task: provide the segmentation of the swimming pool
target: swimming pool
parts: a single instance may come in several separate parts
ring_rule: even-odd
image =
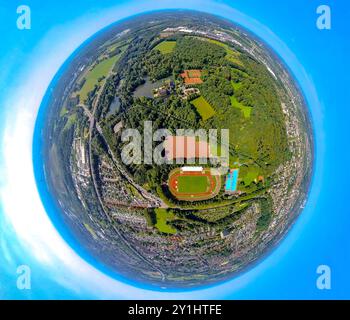
[[[225,187],[225,191],[233,192],[237,190],[237,185],[239,169],[233,169],[228,175],[226,179]]]

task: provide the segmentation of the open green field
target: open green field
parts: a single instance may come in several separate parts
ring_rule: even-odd
[[[108,47],[108,51],[109,53],[113,51],[118,48],[123,52],[127,48],[129,41],[123,41],[122,43],[118,42]]]
[[[167,221],[170,221],[174,219],[175,217],[173,213],[171,212],[169,212],[165,209],[160,208],[156,208],[155,210],[157,223],[156,222],[155,227],[161,232],[170,234],[174,234],[176,233],[176,229],[167,224]]]
[[[231,80],[231,84],[235,91],[239,89],[242,85],[242,83],[240,82],[235,82]]]
[[[163,54],[167,54],[172,53],[176,45],[176,41],[164,41],[160,43],[153,49],[158,50]]]
[[[215,115],[215,111],[211,105],[201,96],[190,102],[195,106],[195,107],[198,112],[204,121],[208,120],[210,118]]]
[[[236,51],[226,44],[216,40],[212,39],[208,39],[206,40],[214,44],[215,44],[224,48],[226,52],[226,59],[240,66],[243,66],[243,64],[239,58],[240,54],[240,53]]]
[[[249,185],[258,177],[260,171],[258,167],[252,166],[247,167],[243,166],[241,167],[240,168],[240,172],[239,176],[247,187]]]
[[[202,193],[207,191],[209,183],[207,176],[186,175],[184,176],[179,176],[178,179],[178,192],[181,193]]]
[[[235,96],[231,96],[230,98],[231,102],[231,105],[236,108],[240,109],[242,111],[245,118],[250,118],[251,113],[252,109],[252,107],[249,107],[244,105],[238,101],[237,100]]]
[[[120,54],[104,60],[99,63],[90,71],[88,73],[86,76],[86,80],[83,86],[79,92],[80,98],[80,102],[84,102],[87,98],[90,91],[94,89],[95,85],[97,85],[100,78],[104,76],[107,76],[110,71],[114,65],[118,60],[120,56]]]

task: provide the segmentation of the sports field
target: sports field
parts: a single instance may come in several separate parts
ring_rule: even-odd
[[[184,72],[179,75],[184,79],[184,83],[187,85],[192,85],[199,84],[203,83],[203,80],[201,78],[202,71],[197,69],[194,69],[190,70],[184,70]]]
[[[164,41],[160,43],[153,49],[158,50],[163,54],[167,54],[172,53],[176,45],[176,41]]]
[[[193,104],[204,121],[210,118],[215,115],[215,111],[209,103],[201,96],[192,101],[191,103]]]
[[[210,180],[209,182],[208,176],[200,175],[184,175],[178,177],[178,192],[183,193],[199,193],[206,192],[209,186]]]
[[[188,171],[184,171],[180,168],[176,168],[170,172],[169,176],[168,185],[170,191],[178,200],[189,201],[197,201],[210,199],[214,197],[218,194],[220,190],[221,184],[220,176],[211,174],[210,168],[206,168],[201,171]]]

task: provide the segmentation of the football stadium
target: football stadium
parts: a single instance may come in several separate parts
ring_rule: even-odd
[[[215,197],[219,193],[221,185],[221,180],[219,175],[212,175],[210,168],[194,167],[187,167],[177,168],[171,171],[169,175],[169,179],[168,184],[170,192],[179,200],[188,201],[195,201],[206,200]]]

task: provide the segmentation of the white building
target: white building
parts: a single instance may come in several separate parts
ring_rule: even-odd
[[[201,172],[203,171],[203,167],[197,167],[185,166],[180,169],[184,172]]]

